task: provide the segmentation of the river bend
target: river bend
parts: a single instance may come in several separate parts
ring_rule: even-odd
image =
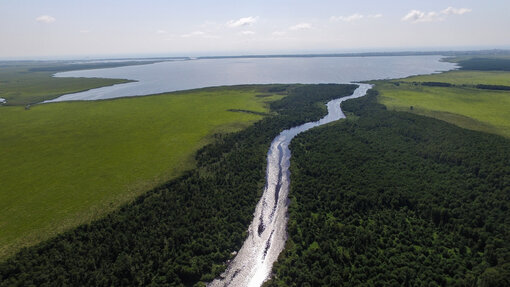
[[[263,194],[256,207],[253,220],[248,229],[248,236],[243,245],[224,273],[207,286],[241,286],[258,287],[269,278],[273,264],[283,250],[287,238],[286,227],[287,223],[288,195],[290,183],[290,174],[289,170],[291,153],[289,147],[291,140],[298,134],[312,128],[345,118],[340,106],[341,102],[346,100],[364,96],[371,86],[367,84],[359,84],[358,88],[349,96],[327,102],[328,115],[318,121],[308,123],[282,131],[273,141],[268,152],[267,157],[266,183]]]

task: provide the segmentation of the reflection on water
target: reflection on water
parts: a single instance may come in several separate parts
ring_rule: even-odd
[[[234,59],[203,59],[183,61],[171,61],[145,65],[58,73],[55,77],[86,77],[117,78],[137,80],[137,82],[126,83],[63,96],[53,101],[79,100],[92,100],[152,94],[173,91],[224,85],[255,84],[284,83],[349,83],[355,81],[361,81],[378,79],[399,78],[420,74],[427,74],[449,70],[455,68],[455,64],[439,61],[442,56],[386,56],[384,57],[326,57],[308,58],[304,57],[290,58],[256,58]]]
[[[290,175],[289,170],[291,153],[288,147],[292,139],[298,134],[310,129],[345,117],[340,107],[342,101],[363,96],[371,86],[366,84],[361,84],[351,96],[330,101],[327,105],[328,115],[316,122],[310,122],[281,132],[273,141],[267,155],[266,185],[263,194],[256,207],[253,220],[248,230],[248,236],[239,252],[219,279],[215,280],[208,286],[212,287],[221,286],[240,286],[259,287],[269,276],[273,265],[284,248],[287,237],[286,233],[287,217],[287,204],[290,181]]]

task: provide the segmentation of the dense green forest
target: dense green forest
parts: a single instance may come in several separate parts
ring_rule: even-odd
[[[510,59],[504,58],[490,58],[478,57],[475,57],[459,61],[462,70],[470,70],[491,71],[510,71]]]
[[[0,286],[134,286],[184,286],[202,285],[202,281],[210,281],[224,270],[226,260],[232,257],[231,252],[239,249],[246,236],[245,232],[252,219],[253,211],[262,191],[265,179],[266,154],[272,140],[281,130],[320,118],[328,112],[323,104],[329,100],[352,94],[356,85],[319,85],[291,86],[268,86],[270,92],[289,93],[286,97],[270,104],[271,110],[278,115],[268,117],[240,132],[227,135],[218,135],[215,143],[204,147],[196,155],[197,167],[183,176],[145,194],[105,218],[67,232],[53,239],[23,250],[13,257],[0,264]]]
[[[388,111],[375,101],[376,91],[370,91],[368,96],[345,102],[342,108],[353,115],[350,119],[314,129],[295,138],[292,144],[291,185],[287,247],[274,267],[274,278],[266,286],[510,286],[510,145],[507,138],[462,129],[442,121],[403,112]],[[0,264],[0,286],[131,286],[135,285],[172,286],[199,286],[220,274],[225,269],[225,263],[242,244],[256,204],[264,185],[267,150],[271,141],[281,130],[320,118],[327,112],[321,103],[352,93],[355,85],[315,85],[293,86],[281,85],[268,88],[268,92],[288,93],[286,97],[271,104],[271,111],[277,113],[238,133],[216,136],[216,142],[203,148],[196,155],[197,167],[181,177],[147,193],[103,219],[77,228],[21,252]]]
[[[292,143],[291,183],[287,247],[273,268],[274,278],[265,286],[510,286],[510,141],[502,137],[463,129],[439,120],[403,112],[387,111],[384,106],[376,103],[376,91],[370,91],[368,96],[344,102],[343,109],[356,115],[348,120],[317,128],[296,137]]]

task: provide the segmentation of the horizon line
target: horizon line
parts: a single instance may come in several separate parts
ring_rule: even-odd
[[[335,52],[313,53],[299,52],[301,53],[269,53],[257,54],[255,53],[223,55],[219,53],[215,55],[189,56],[159,56],[141,55],[123,56],[119,55],[87,56],[65,56],[29,57],[25,58],[13,57],[0,58],[1,62],[34,62],[39,61],[43,62],[50,61],[57,61],[61,62],[72,61],[85,61],[83,62],[107,60],[115,61],[138,60],[167,60],[171,59],[176,60],[180,59],[184,60],[207,59],[249,58],[272,58],[327,57],[366,57],[389,56],[418,56],[437,55],[446,56],[469,55],[473,55],[485,53],[510,54],[510,48],[474,49],[464,50],[445,48],[446,49],[428,50],[403,50],[399,51],[395,50],[359,52]]]

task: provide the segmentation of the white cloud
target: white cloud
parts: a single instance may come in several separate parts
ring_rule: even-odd
[[[157,30],[156,33],[157,34],[165,34],[169,33],[165,30],[159,29],[161,30]]]
[[[404,21],[408,21],[413,23],[426,22],[441,21],[445,20],[445,17],[449,15],[462,15],[466,13],[473,11],[467,8],[457,8],[449,7],[439,12],[424,12],[417,10],[412,10],[400,20]]]
[[[349,16],[334,16],[330,17],[330,21],[333,22],[337,22],[341,21],[346,22],[351,22],[364,19],[364,18],[373,19],[381,18],[382,16],[382,14],[375,14],[365,15],[357,13],[356,13]]]
[[[40,23],[52,23],[56,21],[57,20],[53,17],[48,15],[44,15],[37,17],[35,20]]]
[[[248,26],[253,24],[257,21],[257,17],[255,17],[249,16],[251,17],[247,17],[241,18],[237,20],[231,20],[225,24],[229,27],[233,28],[237,27]]]
[[[311,24],[307,23],[299,23],[299,24],[292,26],[288,29],[293,30],[303,30],[310,29],[312,27]]]
[[[410,21],[415,23],[420,22],[429,22],[439,20],[438,13],[434,12],[430,12],[426,13],[418,10],[412,10],[406,15],[402,18],[402,21]]]
[[[241,34],[244,35],[252,35],[256,33],[253,31],[245,30],[247,31],[242,31]]]
[[[444,10],[440,12],[443,14],[448,15],[452,14],[455,15],[462,15],[466,13],[468,13],[472,11],[472,9],[466,8],[457,8],[449,7]]]
[[[79,32],[83,34],[87,34],[91,32],[90,30],[80,30]]]

